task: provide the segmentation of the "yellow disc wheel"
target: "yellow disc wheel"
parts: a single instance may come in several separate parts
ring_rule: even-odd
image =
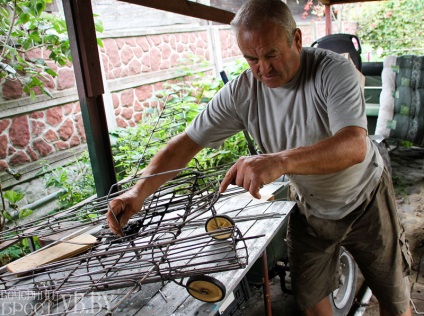
[[[235,222],[229,217],[225,215],[218,215],[208,219],[205,224],[205,228],[206,232],[213,232],[218,230],[227,228],[231,227],[235,225]],[[227,232],[225,233],[212,235],[211,237],[215,239],[227,239],[231,237],[232,236],[232,232]]]
[[[221,282],[214,278],[209,276],[201,275],[199,276],[194,276],[189,278],[186,285],[187,290],[191,296],[199,300],[206,302],[212,303],[217,302],[221,300],[225,297],[226,292],[226,288]]]

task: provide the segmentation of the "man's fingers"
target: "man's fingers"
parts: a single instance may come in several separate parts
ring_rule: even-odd
[[[227,188],[230,184],[234,184],[235,182],[237,172],[235,172],[236,168],[233,167],[235,166],[232,166],[227,173],[222,181],[219,189],[219,193],[221,193],[225,192]]]
[[[249,187],[247,188],[250,193],[254,198],[259,199],[261,198],[261,196],[259,192],[260,190],[260,186],[255,181],[251,181]]]
[[[110,229],[116,234],[122,237],[121,224],[124,213],[123,212],[125,208],[123,201],[119,199],[116,199],[110,202],[108,211],[106,216],[107,220],[107,223]]]

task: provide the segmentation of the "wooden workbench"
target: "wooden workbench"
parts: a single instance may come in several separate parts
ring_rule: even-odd
[[[220,302],[216,303],[206,303],[198,300],[189,295],[186,289],[172,282],[167,284],[157,293],[141,307],[133,301],[137,296],[129,298],[125,307],[121,309],[127,315],[147,316],[166,315],[171,315],[175,316],[180,315],[216,315],[223,304],[227,305],[232,298],[232,293],[254,263],[262,254],[272,239],[282,226],[284,220],[292,208],[294,204],[290,202],[265,202],[252,199],[248,196],[242,197],[235,197],[220,205],[218,209],[219,214],[225,213],[235,220],[237,226],[246,237],[260,235],[264,234],[264,237],[248,240],[249,261],[248,266],[244,269],[223,272],[212,275],[219,280],[225,285],[227,293],[226,298]],[[246,216],[257,216],[270,215],[261,219],[256,219],[239,221],[238,219]],[[244,211],[233,213],[226,213],[233,209],[237,209],[245,207]]]
[[[94,292],[78,301],[77,309],[81,313],[92,315],[137,315],[141,316],[172,315],[216,315],[219,310],[223,310],[232,300],[232,293],[258,258],[262,255],[268,244],[281,228],[283,223],[294,204],[290,202],[269,202],[253,199],[247,194],[230,197],[216,204],[217,214],[225,214],[233,219],[244,237],[250,237],[264,235],[262,237],[246,240],[249,257],[247,268],[210,274],[224,284],[226,288],[226,298],[217,303],[206,303],[198,300],[189,295],[186,288],[171,281],[164,284],[160,283],[144,284],[139,288],[131,288],[117,289],[110,291]],[[7,297],[0,300],[1,313],[11,312],[15,315],[27,315],[29,309],[37,304],[37,296],[31,302],[26,298]],[[196,225],[191,225],[184,230],[184,235],[204,233],[205,229],[201,218]],[[58,312],[62,315],[75,314],[75,310],[68,312],[66,306],[70,306],[69,301],[54,307],[52,313]]]

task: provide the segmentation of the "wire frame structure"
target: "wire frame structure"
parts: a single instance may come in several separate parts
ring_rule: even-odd
[[[0,297],[37,298],[32,308],[24,314],[62,315],[84,313],[79,307],[81,302],[87,302],[91,293],[109,293],[115,290],[123,290],[121,298],[116,300],[113,306],[108,305],[106,314],[115,311],[129,295],[143,290],[147,285],[172,281],[185,288],[195,298],[209,302],[219,301],[225,297],[225,286],[217,280],[205,274],[244,268],[248,262],[248,253],[245,240],[261,236],[244,237],[228,215],[216,215],[215,202],[246,191],[239,188],[234,188],[226,192],[225,197],[217,193],[220,182],[229,166],[224,166],[207,170],[187,169],[168,171],[179,175],[159,188],[153,195],[147,198],[139,211],[122,230],[122,237],[115,236],[105,224],[106,214],[111,201],[131,188],[138,180],[164,175],[160,174],[143,177],[140,169],[151,150],[164,144],[187,123],[184,110],[169,107],[165,104],[150,134],[141,140],[143,149],[132,177],[111,187],[108,197],[93,199],[57,213],[0,232],[0,241],[5,244],[35,237],[51,246],[60,243],[70,243],[71,238],[86,231],[96,237],[96,244],[87,252],[74,257],[17,272],[0,271]],[[192,229],[203,224],[205,229]],[[71,296],[71,301],[65,302]]]
[[[146,199],[139,213],[134,216],[129,224],[124,230],[125,236],[138,229],[147,229],[141,227],[148,227],[169,225],[178,230],[189,221],[207,212],[215,212],[213,206],[218,198],[217,192],[220,180],[226,171],[226,166],[218,168],[206,170],[183,169],[171,172],[181,172],[179,176],[169,181],[158,189],[153,195]],[[11,228],[0,232],[0,242],[16,241],[28,238],[37,237],[47,242],[54,242],[59,241],[58,235],[71,235],[75,231],[79,233],[100,227],[105,224],[105,218],[108,208],[108,203],[131,188],[135,182],[146,177],[134,178],[113,186],[120,188],[119,192],[111,188],[111,193],[107,197],[95,198],[87,202],[78,204],[70,208]],[[242,189],[232,189],[225,195],[229,196],[242,192]]]
[[[161,187],[158,191],[147,199],[139,213],[135,215],[123,230],[123,237],[116,237],[104,224],[109,202],[130,188],[134,180],[120,184],[122,190],[103,199],[97,199],[32,223],[27,224],[2,233],[2,239],[12,236],[19,238],[37,236],[57,242],[56,237],[57,233],[75,230],[81,231],[95,228],[96,243],[87,253],[77,256],[15,273],[7,272],[0,275],[0,296],[21,296],[25,293],[40,293],[39,301],[32,313],[48,315],[52,304],[61,305],[59,297],[81,293],[81,301],[92,292],[129,288],[129,293],[139,291],[142,285],[157,282],[173,281],[184,287],[196,298],[207,301],[221,300],[225,295],[225,287],[216,280],[208,279],[201,281],[212,283],[208,287],[212,286],[218,288],[217,295],[211,298],[203,295],[201,290],[196,287],[199,280],[192,277],[203,277],[208,273],[226,271],[245,267],[249,261],[245,240],[261,236],[244,237],[230,219],[217,215],[214,206],[219,197],[217,193],[219,180],[227,168],[202,171],[187,169],[179,170],[181,174]],[[196,229],[194,234],[190,223],[205,220],[205,215],[211,215],[206,221],[206,230]],[[62,314],[67,314],[72,308],[68,304]],[[219,225],[218,220],[225,220],[225,226]],[[111,310],[116,308],[122,303],[121,299]],[[241,193],[238,188],[233,193]]]
[[[131,292],[138,291],[143,284],[156,282],[173,281],[182,286],[186,287],[185,278],[217,272],[243,268],[248,264],[248,255],[245,240],[236,227],[232,226],[217,232],[213,232],[177,237],[165,229],[150,231],[146,231],[132,235],[130,242],[119,243],[113,242],[100,242],[87,253],[74,258],[63,260],[24,272],[3,274],[1,280],[4,289],[0,291],[0,295],[14,295],[18,296],[22,293],[40,293],[43,297],[32,312],[36,314],[46,314],[46,309],[50,309],[53,300],[78,293],[88,294],[94,291],[106,291],[126,287],[130,288]],[[219,239],[213,238],[223,234],[231,235],[229,239]],[[152,235],[156,236],[152,242]]]
[[[171,138],[184,130],[188,123],[186,115],[186,111],[182,108],[176,108],[168,104],[169,98],[171,96],[167,96],[164,104],[152,129],[145,138],[145,143],[133,175],[134,179],[140,174],[143,163],[146,163],[146,157],[153,156],[157,151],[161,147],[168,143]]]

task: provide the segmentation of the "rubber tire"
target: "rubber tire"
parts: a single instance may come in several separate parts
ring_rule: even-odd
[[[210,276],[202,275],[194,276],[189,278],[186,284],[186,288],[189,294],[195,298],[202,301],[210,303],[214,303],[220,301],[225,297],[226,293],[226,289],[224,285],[218,280]],[[191,289],[197,290],[195,291]]]
[[[340,260],[342,272],[341,279],[341,284],[339,288],[329,295],[330,303],[332,307],[333,312],[333,316],[347,316],[353,304],[356,292],[357,274],[357,266],[353,258],[347,251],[342,248],[340,256]]]
[[[208,218],[205,224],[205,231],[209,233],[210,232],[212,232],[221,228],[226,228],[230,227],[235,226],[235,222],[228,216],[224,215],[216,215],[216,216]],[[233,234],[229,233],[225,233],[227,234],[216,235],[211,237],[218,240],[231,238]],[[219,227],[217,227],[217,221]]]

